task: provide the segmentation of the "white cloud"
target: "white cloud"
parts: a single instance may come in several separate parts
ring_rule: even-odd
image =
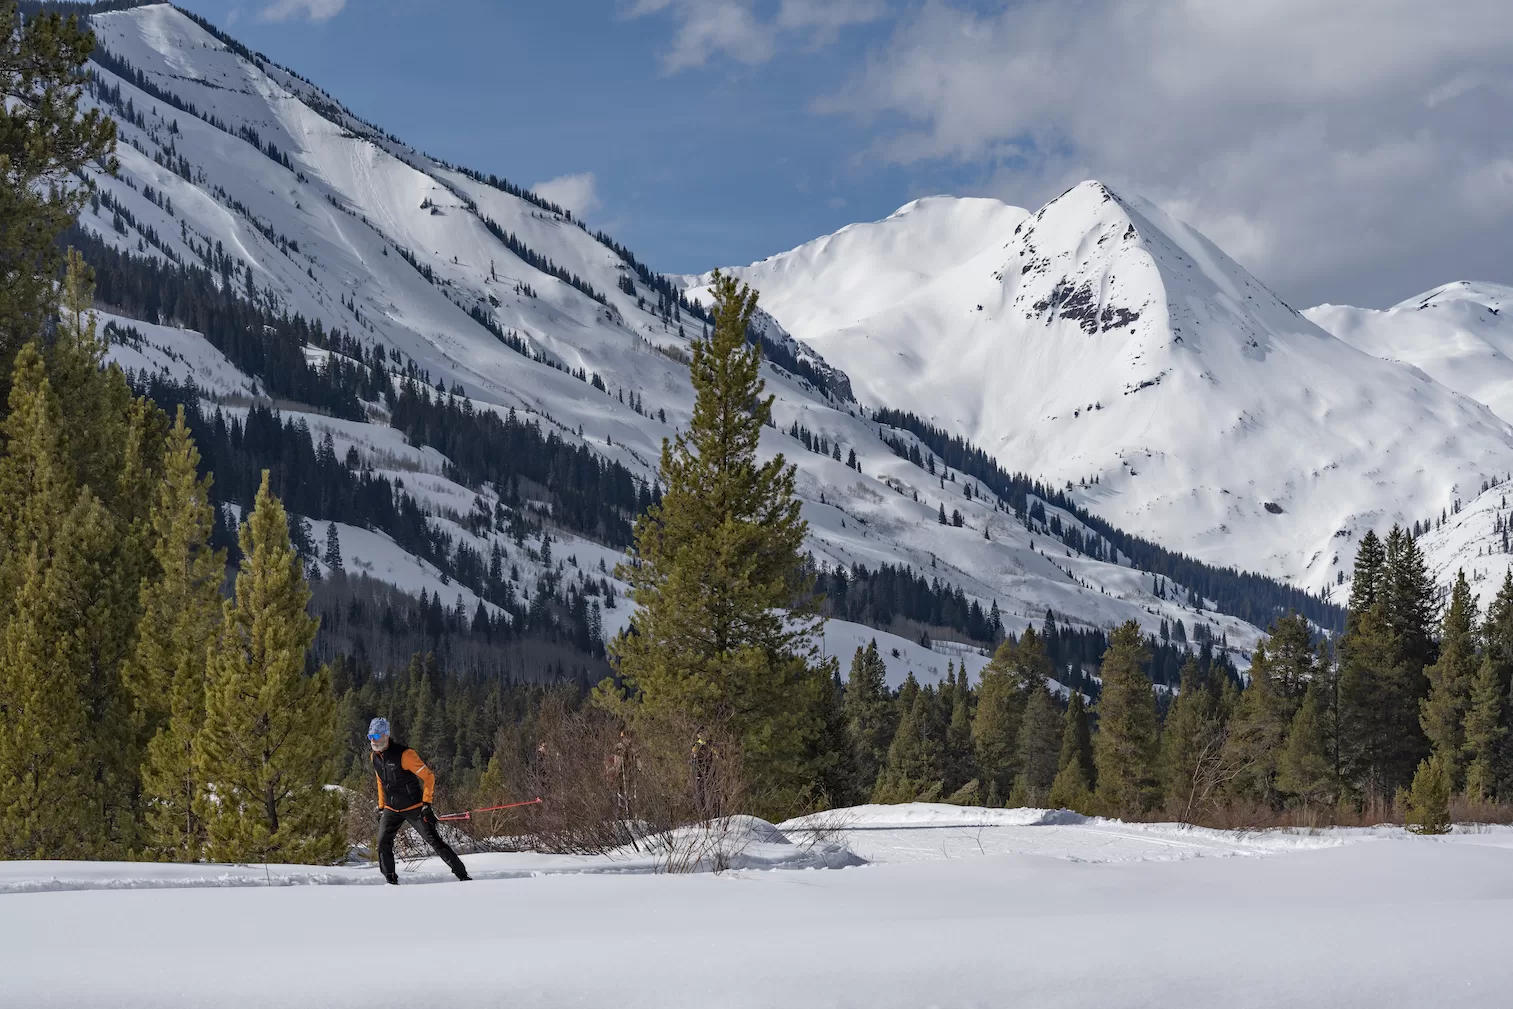
[[[1502,127],[1513,88],[1513,23],[1504,0],[1375,0],[1370,6],[1344,0],[1085,0],[1076,4],[1044,0],[1000,6],[929,0],[895,25],[890,42],[870,57],[851,85],[815,108],[854,116],[878,129],[873,155],[903,165],[950,162],[975,167],[992,193],[1031,206],[1090,174],[1130,187],[1176,210],[1295,300],[1394,300],[1476,269],[1483,279],[1508,281],[1505,234],[1513,222],[1508,167],[1513,161],[1513,132]]]
[[[706,65],[711,59],[728,58],[751,66],[769,61],[783,44],[793,42],[810,49],[830,43],[841,28],[880,20],[888,10],[883,0],[781,0],[774,13],[756,0],[637,0],[625,13],[631,18],[665,14],[677,23],[670,47],[662,56],[663,69],[669,74]]]
[[[543,198],[572,212],[575,217],[585,217],[601,206],[597,193],[597,180],[593,171],[566,175],[535,184],[530,189]]]
[[[281,22],[300,19],[307,19],[316,23],[327,21],[342,11],[346,4],[346,0],[275,0],[259,12],[257,19],[266,22]]]

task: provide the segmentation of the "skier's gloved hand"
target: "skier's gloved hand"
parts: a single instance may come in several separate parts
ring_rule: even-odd
[[[423,803],[421,807],[421,818],[423,823],[432,826],[437,826],[438,820],[430,803]]]

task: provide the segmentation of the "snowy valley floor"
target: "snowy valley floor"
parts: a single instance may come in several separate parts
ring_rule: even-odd
[[[467,856],[478,882],[458,885],[428,864],[404,878],[408,886],[294,884],[376,882],[375,870],[77,863],[0,863],[0,958],[6,1006],[345,1007],[862,1007],[1312,1007],[1505,1006],[1513,1003],[1513,828],[1462,829],[1447,838],[1412,838],[1397,829],[1245,834],[1083,819],[1069,814],[916,805],[861,808],[823,817],[823,842],[804,845],[806,821],[782,825],[793,845],[774,834],[750,844],[735,871],[657,876],[645,860],[513,855]],[[833,848],[837,841],[870,863],[846,868],[801,868],[854,861]]]

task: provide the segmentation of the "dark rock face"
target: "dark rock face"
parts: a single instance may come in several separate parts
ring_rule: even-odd
[[[1086,333],[1093,334],[1129,326],[1141,316],[1138,310],[1112,305],[1099,306],[1092,284],[1075,285],[1067,279],[1059,281],[1048,297],[1032,304],[1033,315],[1045,315],[1048,322],[1052,318],[1074,320]]]

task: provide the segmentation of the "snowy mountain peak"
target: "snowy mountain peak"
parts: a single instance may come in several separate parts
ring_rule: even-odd
[[[1140,197],[1090,179],[1032,213],[979,201],[923,200],[882,221],[854,226],[735,272],[762,292],[762,304],[780,324],[848,374],[860,403],[910,411],[992,453],[1007,468],[1041,475],[1071,490],[1088,508],[1201,558],[1284,577],[1316,589],[1333,588],[1348,569],[1365,530],[1422,519],[1513,464],[1513,430],[1482,406],[1456,394],[1422,372],[1360,352],[1297,313],[1197,230]]]
[[[1342,340],[1371,355],[1412,365],[1450,388],[1487,405],[1502,418],[1513,423],[1513,310],[1513,287],[1489,282],[1456,281],[1430,290],[1383,310],[1326,304],[1304,311],[1305,316]]]
[[[1272,331],[1317,331],[1201,233],[1139,196],[1122,196],[1100,181],[1090,180],[1073,187],[1040,209],[1016,231],[1013,254],[1001,273],[1006,285],[1012,287],[1015,271],[1023,279],[1012,302],[1032,319],[1074,321],[1087,335],[1123,330],[1132,336],[1158,334],[1190,350],[1200,350],[1203,334],[1223,333],[1223,339],[1236,339],[1257,358],[1264,358]]]
[[[1462,280],[1443,285],[1416,297],[1399,303],[1393,310],[1421,310],[1464,306],[1472,309],[1475,316],[1485,314],[1499,316],[1503,309],[1513,304],[1513,287],[1494,283],[1466,281]]]

